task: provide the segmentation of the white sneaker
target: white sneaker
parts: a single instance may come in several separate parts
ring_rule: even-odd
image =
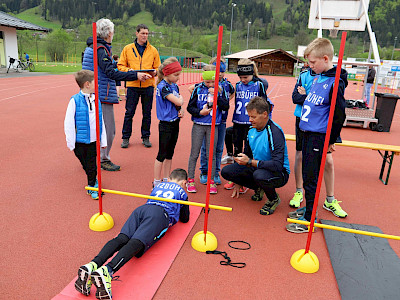
[[[228,155],[225,155],[221,160],[221,164],[232,164],[234,161],[233,157]]]

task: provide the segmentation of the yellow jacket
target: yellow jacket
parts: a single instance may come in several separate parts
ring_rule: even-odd
[[[122,51],[117,65],[119,70],[125,72],[131,69],[136,70],[155,69],[157,70],[161,63],[160,59],[159,54],[156,48],[154,47],[147,41],[147,45],[143,53],[143,56],[140,56],[138,51],[134,43],[126,45]],[[155,79],[151,78],[143,82],[138,80],[134,81],[127,81],[127,87],[139,87],[143,88],[151,86],[155,86]]]

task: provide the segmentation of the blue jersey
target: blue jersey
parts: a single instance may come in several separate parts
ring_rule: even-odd
[[[152,196],[170,199],[180,200],[187,201],[188,197],[185,191],[181,186],[176,183],[172,182],[162,182],[155,187],[152,191],[150,196]],[[148,199],[146,204],[151,205],[157,205],[163,207],[169,216],[169,227],[177,223],[179,219],[181,207],[184,205],[175,203],[159,201],[159,200]]]
[[[173,95],[179,98],[180,97],[179,92],[179,87],[174,83],[169,85],[164,79],[157,85],[156,94],[156,102],[157,118],[161,121],[165,121],[170,122],[174,121],[178,119],[178,111],[174,103],[165,98],[170,94],[174,94]]]
[[[202,110],[204,105],[207,104],[208,92],[208,88],[202,83],[197,86],[196,85],[194,92],[192,92],[197,94],[197,100],[196,104],[195,104],[198,110]],[[194,116],[192,114],[192,121],[197,124],[202,125],[211,125],[212,123],[212,115],[213,111],[211,111],[210,114],[203,116],[204,115]],[[219,125],[221,122],[221,111],[217,105],[216,125]],[[222,92],[218,92],[218,98],[222,97],[222,93],[226,94],[224,89]]]
[[[234,91],[235,91],[233,86],[228,80],[224,78],[219,84],[224,89],[229,100],[230,95],[234,93]],[[228,114],[228,111],[222,110],[221,111],[221,123],[226,123],[227,118]]]
[[[257,96],[261,96],[260,93],[260,89],[263,89],[263,84],[259,81],[251,81],[247,84],[243,84],[241,81],[236,84],[235,105],[235,109],[233,113],[233,120],[232,118],[233,123],[246,124],[250,125],[249,117],[247,113],[246,107],[249,101],[253,98]]]
[[[306,131],[322,133],[326,133],[327,125],[329,117],[330,105],[330,91],[333,86],[335,79],[334,77],[323,77],[320,75],[315,77],[312,84],[308,94],[303,104],[299,126],[301,130]]]
[[[235,102],[235,109],[233,113],[233,117],[232,119],[233,123],[246,124],[250,125],[251,123],[248,116],[247,112],[246,107],[250,100],[255,97],[258,96],[265,98],[270,105],[270,112],[269,116],[271,119],[273,107],[274,106],[271,100],[267,97],[264,85],[260,79],[256,78],[256,79],[251,81],[247,84],[243,84],[242,82],[238,82],[236,85]]]
[[[316,74],[309,68],[309,69],[302,72],[300,74],[295,87],[296,91],[298,86],[303,86],[301,87],[305,88],[306,95],[308,95],[314,79]],[[296,117],[300,117],[301,115],[302,105],[298,104],[297,104],[295,109],[294,114]]]

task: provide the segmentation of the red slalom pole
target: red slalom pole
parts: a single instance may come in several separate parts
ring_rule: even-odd
[[[317,187],[315,195],[314,203],[307,240],[305,252],[306,255],[309,251],[315,221],[316,211],[318,206],[318,202],[320,193],[321,185],[323,177],[326,160],[327,153],[331,131],[334,112],[336,103],[339,84],[340,75],[345,46],[347,33],[345,30],[342,34],[338,62],[336,69],[335,79],[332,97],[329,116],[323,150],[323,154],[321,162],[319,174]]]
[[[214,94],[212,116],[211,135],[210,140],[209,151],[208,166],[207,179],[206,200],[205,213],[204,228],[203,233],[204,231],[204,242],[206,243],[207,230],[208,222],[208,215],[210,192],[210,185],[212,169],[212,161],[214,153],[213,154],[214,140],[215,129],[217,104],[219,81],[220,65],[222,40],[223,32],[223,26],[219,26],[218,45],[217,51],[215,79]]]
[[[96,103],[95,107],[96,113],[96,141],[97,163],[97,176],[98,180],[99,208],[99,214],[101,215],[103,214],[102,207],[102,201],[101,178],[101,172],[100,149],[100,128],[99,109],[99,105],[101,105],[99,98],[98,85],[98,66],[97,43],[97,32],[96,23],[92,22],[93,32],[93,58],[94,72],[95,94],[95,99]]]

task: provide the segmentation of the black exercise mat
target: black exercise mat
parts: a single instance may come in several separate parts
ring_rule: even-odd
[[[386,299],[400,299],[400,259],[391,247],[386,239],[332,230],[325,229],[323,230],[331,261],[339,288],[341,296],[343,300],[354,299],[370,300],[375,299],[379,300]],[[340,222],[327,220],[321,220],[322,224],[337,226],[353,229],[382,233],[378,227]]]

